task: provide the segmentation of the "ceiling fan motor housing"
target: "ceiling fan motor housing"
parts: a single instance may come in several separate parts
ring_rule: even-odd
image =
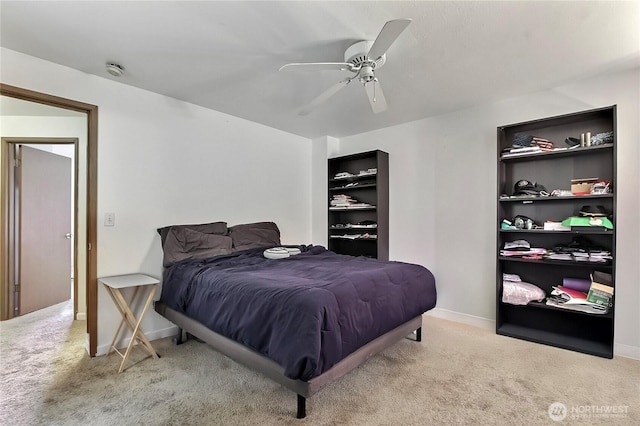
[[[353,44],[346,50],[344,55],[346,63],[352,63],[354,67],[359,68],[365,64],[370,66],[371,70],[382,67],[386,61],[386,54],[385,54],[378,58],[370,58],[367,56],[369,51],[373,44],[373,41],[361,41]]]

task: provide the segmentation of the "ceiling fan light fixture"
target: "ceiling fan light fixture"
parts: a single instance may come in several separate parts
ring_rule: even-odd
[[[118,64],[114,63],[107,63],[106,66],[106,71],[111,75],[115,77],[119,77],[123,75],[124,71],[124,67]]]
[[[359,79],[361,83],[365,84],[372,81],[375,77],[373,69],[373,67],[369,65],[366,65],[361,68],[360,74],[360,78]]]

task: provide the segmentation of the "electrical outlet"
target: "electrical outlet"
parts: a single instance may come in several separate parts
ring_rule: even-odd
[[[104,226],[115,226],[115,213],[105,213],[104,222]]]

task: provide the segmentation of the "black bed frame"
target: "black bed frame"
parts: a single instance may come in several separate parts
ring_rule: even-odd
[[[257,371],[289,389],[297,393],[297,418],[304,418],[306,414],[306,399],[310,397],[358,366],[374,355],[378,353],[409,335],[415,331],[415,340],[421,342],[421,335],[422,317],[418,316],[375,339],[351,354],[336,364],[330,369],[322,374],[307,381],[295,380],[289,378],[284,375],[284,368],[265,356],[243,345],[212,331],[200,323],[168,307],[161,302],[155,302],[155,310],[160,314],[179,327],[179,334],[173,341],[178,345],[185,340],[188,333],[209,344],[216,350],[237,362]]]

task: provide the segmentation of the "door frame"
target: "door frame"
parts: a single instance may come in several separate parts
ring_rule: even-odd
[[[98,137],[98,106],[0,83],[0,95],[74,111],[87,113],[87,163],[86,232],[87,254],[86,258],[87,330],[89,341],[88,353],[93,358],[97,351],[97,300],[98,296],[97,277],[97,159]],[[2,262],[0,262],[0,277],[4,283],[8,283],[8,211],[6,185],[2,185],[2,205],[0,211],[1,222],[0,231]],[[8,306],[8,286],[2,289],[3,302],[0,306],[0,314],[2,318],[6,317]],[[4,181],[6,176],[1,177]]]
[[[15,214],[15,180],[12,176],[15,146],[20,145],[32,146],[37,145],[74,145],[74,161],[73,166],[74,170],[73,191],[73,214],[74,218],[73,229],[74,240],[73,255],[73,276],[74,320],[78,310],[78,282],[77,278],[78,240],[78,162],[79,142],[78,138],[2,137],[0,144],[3,151],[2,160],[3,180],[2,178],[3,191],[6,191],[8,236],[7,259],[8,263],[7,268],[8,279],[3,280],[2,291],[7,298],[3,300],[3,307],[7,307],[6,317],[3,312],[2,320],[13,318],[16,308],[14,303],[15,297],[15,288],[11,283],[11,276],[15,274],[16,248],[14,231],[17,218]],[[4,194],[2,200],[5,201]]]

